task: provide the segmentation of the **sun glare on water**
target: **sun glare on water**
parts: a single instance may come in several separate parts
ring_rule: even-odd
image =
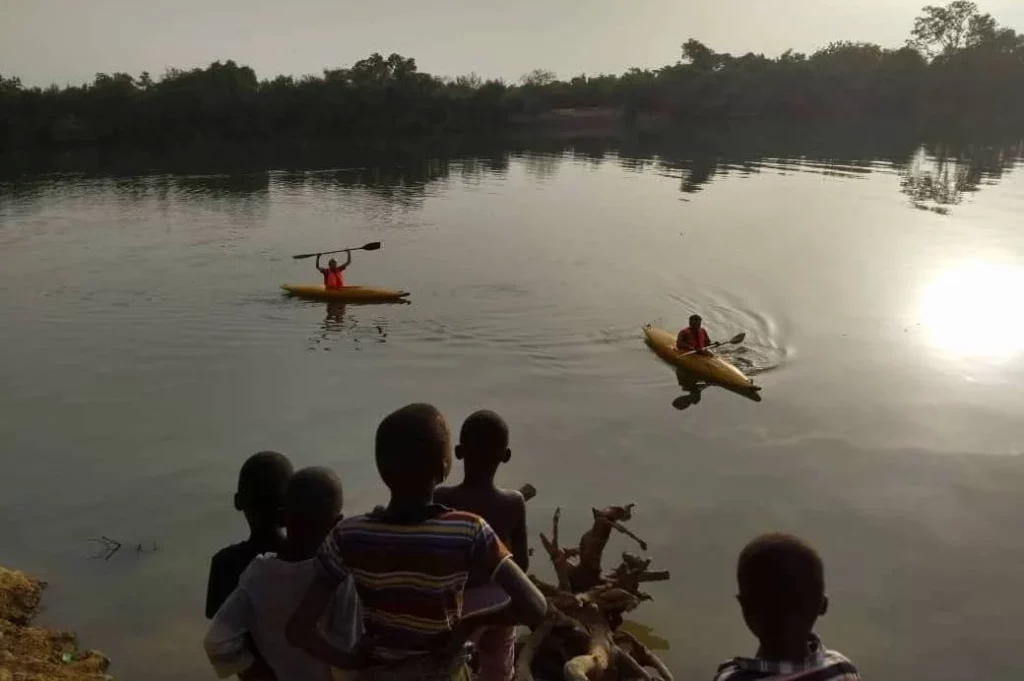
[[[982,261],[967,261],[944,270],[923,292],[920,318],[930,344],[939,351],[960,357],[998,362],[1009,361],[1024,352],[1024,266]]]

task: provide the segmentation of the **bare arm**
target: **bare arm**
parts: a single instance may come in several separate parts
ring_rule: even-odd
[[[212,619],[231,591],[229,586],[225,584],[223,576],[224,568],[220,566],[219,553],[212,558],[209,575],[205,611],[206,619]]]
[[[509,538],[511,544],[508,548],[512,551],[514,560],[523,572],[529,570],[529,553],[527,535],[525,498],[519,493],[512,495],[514,505],[515,522]]]
[[[505,560],[501,564],[494,575],[494,582],[500,586],[510,597],[509,611],[516,623],[525,625],[533,628],[540,624],[547,612],[547,603],[544,596],[516,563],[512,560]]]
[[[522,624],[534,628],[542,622],[547,612],[547,601],[538,589],[513,560],[505,560],[494,575],[494,580],[510,597],[509,604],[498,610],[470,616],[460,621],[449,643],[441,653],[442,657],[455,654],[474,633],[483,628],[495,626],[514,626]]]
[[[316,659],[337,668],[355,670],[365,668],[368,656],[365,650],[346,652],[330,644],[322,635],[318,625],[328,605],[339,586],[340,580],[319,565],[316,574],[300,604],[287,623],[285,631],[286,637],[291,645],[304,651]]]
[[[344,271],[350,265],[352,261],[352,255],[351,251],[346,251],[346,260],[344,264],[340,266],[339,270]]]

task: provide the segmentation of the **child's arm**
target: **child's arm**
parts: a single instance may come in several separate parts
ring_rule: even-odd
[[[225,584],[224,573],[224,568],[220,563],[220,553],[214,555],[211,561],[208,582],[205,610],[206,619],[212,619],[230,592]]]
[[[219,678],[227,678],[236,674],[244,674],[254,667],[256,658],[250,648],[249,625],[252,615],[252,604],[247,592],[242,589],[236,589],[218,610],[204,638],[203,644],[208,658]]]
[[[494,574],[494,582],[503,588],[510,597],[509,611],[515,619],[515,624],[521,624],[534,628],[542,622],[547,612],[547,602],[544,596],[518,565],[513,560],[505,560]]]
[[[517,565],[525,572],[529,569],[529,553],[527,535],[525,497],[520,493],[512,495],[515,505],[513,509],[515,519],[509,539],[511,544],[509,548]]]
[[[355,670],[364,668],[368,661],[367,651],[363,649],[350,652],[342,650],[331,644],[320,631],[319,624],[328,605],[337,591],[342,580],[322,563],[318,561],[316,574],[300,604],[287,623],[285,631],[288,641],[294,646],[306,652],[313,657],[334,667],[347,670]]]
[[[481,520],[481,525],[474,542],[473,569],[481,572],[492,581],[502,587],[510,599],[509,610],[516,623],[534,627],[542,621],[547,612],[547,603],[545,598],[512,558],[509,551],[497,537],[491,527]]]

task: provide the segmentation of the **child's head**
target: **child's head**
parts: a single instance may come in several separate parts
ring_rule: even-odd
[[[447,477],[451,466],[451,439],[448,425],[443,415],[432,405],[419,403],[408,405],[390,414],[382,420],[376,432],[375,453],[377,467],[383,481],[391,490],[393,497],[416,497],[430,492]]]
[[[304,548],[315,551],[339,519],[341,514],[343,497],[341,480],[331,469],[324,467],[309,467],[297,471],[292,477],[286,489],[284,511],[289,543],[300,549]]]
[[[294,470],[290,461],[281,453],[270,451],[261,451],[249,457],[243,464],[239,474],[237,491],[234,498],[234,504],[236,509],[244,512],[252,530],[265,529],[270,526],[279,526],[282,522],[282,512],[286,488]]]
[[[796,646],[806,641],[817,618],[826,612],[828,602],[825,595],[823,563],[816,551],[802,540],[789,534],[772,533],[759,536],[746,545],[740,554],[737,567],[738,597],[747,626],[764,646]]]
[[[456,457],[464,462],[467,469],[475,469],[493,476],[498,466],[510,460],[511,454],[509,447],[509,428],[505,421],[495,412],[488,410],[480,410],[470,415],[463,424],[460,433],[460,441],[455,450]]]

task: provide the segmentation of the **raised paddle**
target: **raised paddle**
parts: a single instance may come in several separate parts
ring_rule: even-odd
[[[378,241],[376,242],[371,242],[359,247],[340,249],[328,251],[294,255],[292,259],[304,259],[316,256],[351,251],[363,250],[370,251],[380,250],[382,243]]]
[[[721,341],[709,344],[704,350],[706,350],[728,344],[737,344],[742,342],[745,338],[745,332],[741,332],[730,339],[725,341]],[[691,350],[680,354],[679,356],[685,356],[702,352],[699,350]]]

